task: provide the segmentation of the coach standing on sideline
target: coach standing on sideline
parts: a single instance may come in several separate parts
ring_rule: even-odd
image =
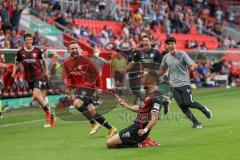
[[[173,95],[174,98],[184,114],[193,122],[193,128],[202,128],[202,127],[201,123],[197,120],[189,108],[193,108],[198,109],[203,112],[206,117],[210,119],[212,117],[212,113],[211,112],[206,106],[202,105],[197,102],[193,101],[192,96],[190,84],[190,80],[189,76],[188,67],[194,68],[197,66],[196,65],[193,60],[189,57],[187,53],[180,51],[176,49],[176,39],[173,37],[169,37],[165,40],[166,48],[169,53],[165,55],[162,61],[158,74],[162,75],[166,72],[167,68],[169,68],[170,76],[170,84],[172,89]]]

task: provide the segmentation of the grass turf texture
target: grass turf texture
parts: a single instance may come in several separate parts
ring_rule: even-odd
[[[0,119],[0,159],[5,160],[49,160],[81,159],[88,160],[113,160],[111,159],[132,160],[158,159],[165,160],[213,160],[211,159],[226,160],[237,159],[240,155],[240,127],[239,115],[240,109],[239,105],[240,101],[239,96],[240,92],[240,88],[231,89],[217,88],[211,89],[201,89],[193,92],[195,100],[207,105],[212,110],[214,115],[211,120],[206,119],[201,112],[193,110],[196,115],[203,125],[203,129],[191,129],[192,124],[182,116],[180,109],[177,107],[175,102],[172,103],[169,116],[163,116],[156,126],[149,135],[155,140],[159,141],[162,146],[158,147],[135,149],[114,149],[110,150],[105,147],[107,129],[102,127],[93,137],[89,135],[90,126],[88,122],[72,122],[58,121],[57,127],[51,128],[43,128],[44,122],[44,113],[38,109],[23,109],[13,110],[9,113],[5,113],[4,119]],[[108,121],[120,130],[128,126],[134,118],[134,114],[121,107],[118,107],[111,112],[105,115]],[[30,123],[27,121],[35,121]]]

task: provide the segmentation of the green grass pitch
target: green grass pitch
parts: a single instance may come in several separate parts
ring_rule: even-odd
[[[136,149],[107,149],[105,143],[107,139],[106,136],[107,130],[102,127],[95,135],[89,136],[90,126],[88,122],[68,122],[59,120],[55,128],[43,128],[44,122],[44,113],[38,109],[18,109],[4,114],[4,118],[0,120],[0,159],[3,160],[77,160],[151,160],[155,159],[162,160],[235,160],[240,157],[240,93],[240,88],[229,89],[221,88],[215,88],[211,89],[200,89],[194,92],[194,99],[199,102],[208,106],[213,112],[213,117],[209,120],[199,111],[193,110],[197,117],[203,125],[203,129],[192,129],[190,122],[183,117],[180,110],[174,101],[172,104],[169,116],[162,116],[155,128],[152,131],[150,135],[153,139],[158,141],[162,146],[156,147]],[[118,107],[111,112],[105,115],[108,121],[120,130],[128,126],[134,118],[134,114],[124,108]]]

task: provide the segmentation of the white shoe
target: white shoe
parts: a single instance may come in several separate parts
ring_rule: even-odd
[[[89,134],[91,135],[95,134],[100,127],[100,124],[98,123],[96,123],[92,125],[91,130]]]

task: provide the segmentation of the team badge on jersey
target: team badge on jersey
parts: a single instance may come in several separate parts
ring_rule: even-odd
[[[150,58],[154,58],[154,54],[152,52],[150,55]]]
[[[37,53],[34,53],[32,54],[35,59],[37,57]]]

